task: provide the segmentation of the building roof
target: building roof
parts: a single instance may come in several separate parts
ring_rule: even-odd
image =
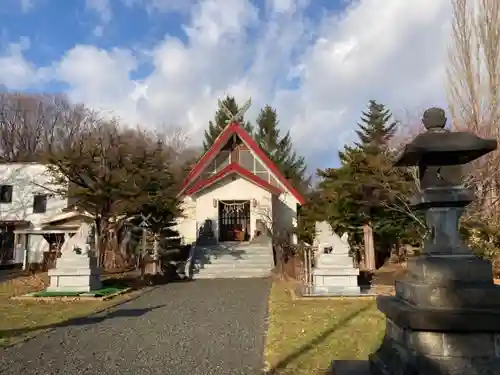
[[[266,181],[247,170],[242,167],[236,163],[230,163],[230,164],[212,176],[206,179],[200,181],[185,191],[185,195],[190,195],[210,186],[224,178],[233,174],[236,174],[250,181],[264,189],[272,193],[279,194],[283,191],[277,187],[272,185]]]
[[[266,186],[267,191],[271,186],[274,191],[279,190],[262,179],[238,165],[239,164],[232,163],[208,179],[200,182],[191,187],[191,186],[196,179],[219,153],[233,134],[236,134],[242,141],[260,160],[267,168],[294,197],[302,205],[305,201],[304,197],[294,188],[290,182],[281,172],[276,165],[266,154],[252,137],[237,123],[233,122],[224,129],[219,135],[209,150],[205,153],[191,170],[184,181],[180,194],[191,194],[198,190],[194,187],[203,188],[216,182],[232,173],[236,173],[252,181],[262,187]]]

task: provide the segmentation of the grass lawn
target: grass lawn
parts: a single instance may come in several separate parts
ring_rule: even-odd
[[[384,317],[376,308],[375,299],[362,299],[352,298],[321,300],[293,300],[287,290],[291,285],[282,281],[276,281],[272,287],[269,304],[269,324],[266,342],[265,356],[267,368],[272,374],[307,375],[324,374],[333,359],[366,359],[379,345],[383,336],[385,325]]]
[[[138,291],[131,292],[106,301],[41,301],[37,300],[31,301],[10,300],[10,296],[17,296],[44,289],[48,283],[47,274],[37,274],[33,276],[20,276],[14,279],[0,283],[0,325],[0,346],[4,346],[18,341],[24,338],[35,334],[54,325],[65,321],[72,318],[83,317],[103,308],[111,306],[128,299],[132,298]]]

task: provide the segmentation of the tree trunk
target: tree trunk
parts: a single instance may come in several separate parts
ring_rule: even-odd
[[[140,262],[141,274],[141,278],[143,281],[145,276],[146,262],[147,240],[147,229],[143,227],[142,232],[142,241],[141,245]]]
[[[156,233],[154,236],[153,250],[154,248],[154,274],[158,274],[159,272],[159,243],[158,236]]]
[[[364,249],[365,255],[364,253],[365,268],[370,271],[374,271],[376,268],[376,263],[374,246],[373,231],[370,223],[368,223],[363,226],[364,240]]]

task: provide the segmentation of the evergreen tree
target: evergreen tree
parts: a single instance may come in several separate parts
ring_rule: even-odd
[[[209,121],[208,129],[204,133],[204,139],[203,143],[204,151],[207,151],[211,147],[215,140],[219,135],[229,124],[229,118],[225,112],[222,108],[218,108],[213,121]],[[234,97],[227,96],[222,102],[225,107],[234,115],[238,113],[239,109],[240,109],[236,102]],[[253,128],[249,122],[245,122],[243,118],[238,121],[245,129],[249,134],[252,134]]]
[[[290,179],[296,188],[303,193],[306,192],[310,182],[310,178],[306,176],[306,171],[307,167],[304,158],[297,155],[293,148],[291,137],[289,131],[283,136],[280,134],[279,123],[277,116],[276,110],[267,104],[260,112],[256,121],[256,130],[254,136],[256,141],[269,157],[280,169],[286,178]]]
[[[409,174],[393,167],[393,155],[389,152],[388,143],[394,134],[396,125],[389,110],[374,101],[370,101],[368,111],[362,113],[361,121],[356,132],[360,140],[352,146],[346,146],[339,154],[341,164],[340,168],[318,171],[318,176],[322,179],[318,186],[322,204],[322,218],[328,220],[337,232],[349,231],[354,244],[361,244],[363,239],[362,226],[369,223],[374,230],[376,245],[386,244],[416,235],[414,229],[418,227],[410,216],[397,206],[405,206],[408,202],[400,202],[401,198],[408,196],[414,182]]]
[[[355,145],[361,148],[366,152],[375,154],[386,150],[388,141],[392,138],[396,130],[397,122],[393,121],[392,114],[383,104],[378,103],[374,100],[370,100],[369,103],[367,112],[362,112],[361,123],[358,123],[358,129],[356,132],[360,141]]]

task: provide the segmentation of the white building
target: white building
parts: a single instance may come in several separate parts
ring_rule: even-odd
[[[289,236],[296,223],[298,205],[304,204],[304,199],[283,175],[250,135],[238,123],[231,123],[218,137],[210,150],[205,153],[187,176],[180,194],[183,198],[184,208],[184,217],[178,220],[177,230],[186,243],[191,243],[205,236],[216,242],[227,241],[249,241],[262,230],[267,230],[272,236]]]
[[[57,194],[58,187],[51,184],[51,178],[45,165],[37,163],[6,163],[0,165],[0,264],[43,263],[43,257],[52,247],[64,241],[65,233],[75,233],[79,226],[78,222],[68,222],[80,214],[73,212],[66,212],[62,211],[69,205],[66,199]]]

